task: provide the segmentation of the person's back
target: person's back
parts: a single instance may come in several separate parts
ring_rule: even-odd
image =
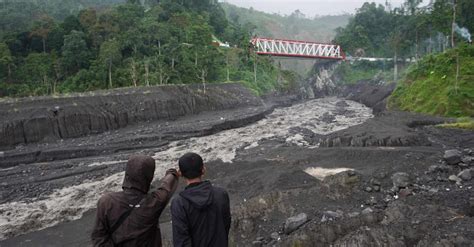
[[[96,222],[92,235],[92,239],[94,246],[161,246],[161,234],[159,226],[159,217],[176,188],[177,182],[177,172],[173,169],[168,170],[165,177],[161,180],[161,184],[158,189],[147,195],[154,174],[155,166],[155,162],[151,157],[145,156],[132,156],[127,165],[123,186],[123,191],[106,194],[100,198],[98,204]]]
[[[202,246],[210,246],[223,247],[228,246],[228,238],[231,222],[229,199],[227,192],[221,188],[213,186],[209,181],[200,181],[204,171],[202,163],[202,158],[196,154],[190,153],[183,156],[180,160],[180,172],[188,184],[185,190],[173,199],[171,208],[173,231],[173,241],[175,247],[186,246],[191,246],[195,247]],[[193,173],[192,168],[197,168]]]

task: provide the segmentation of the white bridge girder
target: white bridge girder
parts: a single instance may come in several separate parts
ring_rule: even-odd
[[[260,38],[253,38],[251,41],[255,49],[255,52],[260,55],[284,56],[287,57],[299,57],[312,58],[329,59],[344,60],[345,56],[340,46],[332,44],[326,44],[311,42],[291,40],[276,39]]]

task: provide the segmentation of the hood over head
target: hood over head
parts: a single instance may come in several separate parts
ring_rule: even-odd
[[[155,166],[155,161],[152,157],[143,155],[136,155],[130,157],[128,161],[126,166],[125,175],[122,187],[124,189],[135,189],[140,191],[144,193],[147,193],[149,189],[154,176]]]
[[[207,207],[211,204],[213,200],[212,185],[209,181],[205,181],[195,185],[193,184],[188,187],[183,191],[179,194],[191,203],[194,207],[199,209],[203,209]]]

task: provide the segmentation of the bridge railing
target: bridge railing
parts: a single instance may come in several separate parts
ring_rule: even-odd
[[[309,58],[330,59],[343,60],[345,59],[345,55],[340,46],[333,44],[327,44],[303,41],[291,40],[278,39],[260,38],[253,38],[251,41],[254,47],[257,54],[262,55],[282,56],[287,57],[302,57]]]

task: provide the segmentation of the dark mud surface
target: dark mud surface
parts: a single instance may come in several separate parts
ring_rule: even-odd
[[[226,156],[216,159],[209,158],[219,152],[218,147],[196,138],[206,146],[203,156],[208,156],[208,178],[214,183],[227,189],[231,198],[233,220],[230,240],[237,246],[474,246],[474,179],[459,174],[466,171],[474,177],[474,133],[469,131],[442,129],[432,126],[444,119],[399,112],[385,112],[361,124],[328,134],[313,129],[324,124],[341,121],[340,116],[354,114],[352,109],[343,105],[350,103],[340,100],[332,111],[309,118],[316,126],[303,125],[293,126],[283,119],[288,112],[277,112],[275,126],[290,124],[285,128],[293,139],[289,140],[287,135],[263,137],[252,143],[237,148],[231,159]],[[186,137],[215,134],[221,129],[211,127],[239,115],[238,111],[199,115],[174,121],[145,124],[98,136],[48,143],[50,147],[66,149],[79,143],[94,145],[92,149],[100,149],[100,143],[122,143],[121,147],[138,145],[136,149],[117,150],[87,157],[17,165],[0,171],[2,203],[31,200],[47,196],[54,189],[69,185],[79,185],[85,181],[107,180],[110,175],[121,171],[128,156],[137,151],[155,156],[184,151],[187,142],[195,141]],[[1,246],[87,246],[94,217],[93,208],[78,219],[66,221],[45,229],[18,236],[18,231],[7,235]],[[160,220],[165,243],[169,243],[171,236],[169,209],[165,211]],[[169,126],[170,139],[155,137],[138,143],[139,136],[163,135],[156,126]],[[448,163],[443,155],[450,149],[459,149],[458,160]],[[169,141],[185,139],[183,144],[178,142],[168,147]],[[245,133],[240,130],[241,140],[246,140]],[[34,215],[29,215],[31,224],[35,224]],[[258,127],[273,124],[269,120]],[[253,110],[241,110],[250,115]],[[59,213],[75,215],[65,210]],[[227,137],[230,145],[233,135]],[[183,131],[195,128],[192,132]]]

